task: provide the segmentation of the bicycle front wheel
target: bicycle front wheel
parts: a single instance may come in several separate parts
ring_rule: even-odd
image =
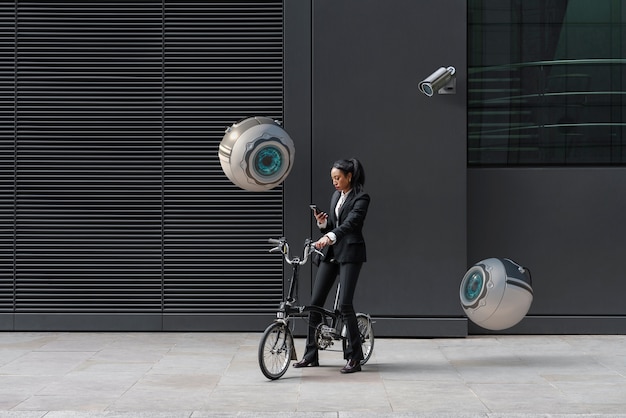
[[[283,322],[273,322],[265,331],[260,342],[258,352],[258,359],[260,368],[262,372],[268,379],[275,380],[283,376],[287,370],[292,357],[293,349],[293,338],[290,330]]]

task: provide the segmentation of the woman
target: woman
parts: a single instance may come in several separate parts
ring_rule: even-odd
[[[346,325],[348,342],[343,357],[348,361],[340,371],[344,373],[352,373],[360,371],[363,358],[361,343],[355,311],[353,305],[353,298],[361,267],[366,260],[366,248],[362,231],[370,200],[369,195],[363,191],[365,177],[362,165],[355,159],[335,161],[331,170],[331,179],[336,190],[331,199],[331,214],[320,212],[314,212],[318,227],[325,235],[313,244],[318,249],[324,249],[325,254],[319,265],[312,293],[311,305],[323,306],[338,274],[340,279],[339,309]],[[305,354],[301,360],[292,365],[297,368],[319,366],[318,353],[315,338],[315,330],[322,319],[319,313],[311,312],[309,316],[309,324]]]

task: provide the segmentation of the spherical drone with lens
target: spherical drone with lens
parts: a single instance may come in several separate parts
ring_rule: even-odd
[[[478,262],[468,270],[461,281],[460,290],[460,298],[462,307],[470,320],[483,328],[491,330],[501,330],[509,328],[520,322],[527,313],[533,300],[533,293],[531,277],[528,269],[523,267],[508,258],[490,258]]]
[[[281,183],[288,175],[292,168],[295,155],[295,148],[292,140],[285,130],[275,121],[266,117],[250,117],[236,123],[227,129],[219,147],[219,158],[222,169],[226,175],[234,184],[243,189],[253,191],[262,191],[272,189]]]

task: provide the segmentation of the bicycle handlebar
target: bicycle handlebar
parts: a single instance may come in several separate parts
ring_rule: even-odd
[[[323,253],[315,248],[311,239],[307,238],[304,243],[303,256],[302,258],[297,257],[291,258],[289,246],[285,237],[279,238],[281,239],[269,238],[268,242],[277,246],[269,250],[270,253],[279,253],[283,254],[286,262],[291,265],[297,263],[300,265],[306,264],[310,255],[315,252],[323,256]]]

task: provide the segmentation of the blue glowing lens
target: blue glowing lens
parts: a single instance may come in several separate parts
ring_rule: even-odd
[[[266,146],[257,153],[254,164],[255,171],[262,176],[266,176],[267,177],[275,175],[281,169],[283,162],[283,155],[277,147],[271,146]]]
[[[484,275],[480,272],[475,272],[465,281],[464,292],[465,297],[468,301],[472,301],[479,297],[483,288],[484,282]]]

